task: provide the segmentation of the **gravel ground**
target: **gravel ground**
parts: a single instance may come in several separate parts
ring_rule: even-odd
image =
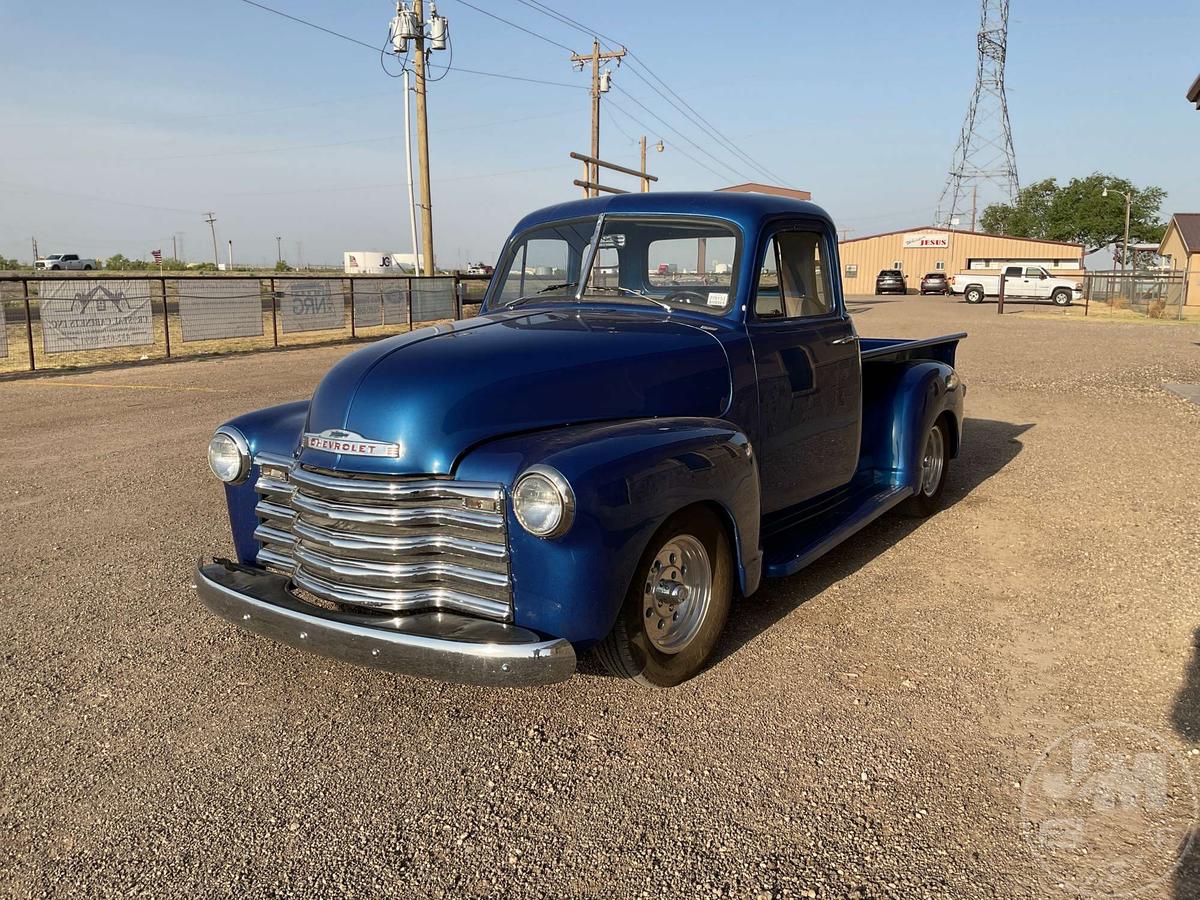
[[[188,587],[193,558],[230,547],[221,491],[207,471],[202,452],[213,426],[242,410],[303,396],[346,348],[321,348],[0,383],[3,545],[0,567],[0,895],[223,895],[815,897],[1009,897],[1070,895],[1022,835],[1022,789],[1043,748],[1080,724],[1123,719],[1161,734],[1172,764],[1189,765],[1200,734],[1200,686],[1194,636],[1200,585],[1195,458],[1200,408],[1160,388],[1163,382],[1200,383],[1200,326],[1087,325],[927,297],[854,302],[861,333],[912,338],[967,329],[959,367],[969,387],[963,457],[950,471],[948,509],[924,523],[887,517],[795,578],[773,582],[735,608],[717,662],[700,677],[672,691],[648,691],[602,675],[590,662],[569,682],[549,688],[497,690],[437,684],[341,665],[244,634],[204,612]],[[1197,897],[1192,858],[1144,896]]]

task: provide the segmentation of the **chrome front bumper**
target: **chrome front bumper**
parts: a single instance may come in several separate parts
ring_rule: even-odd
[[[544,640],[532,632],[515,626],[452,613],[428,612],[390,616],[330,611],[302,601],[290,592],[288,578],[221,559],[209,563],[199,560],[192,579],[201,603],[219,616],[247,630],[291,646],[352,663],[443,681],[488,685],[524,685],[553,683],[569,678],[577,668],[573,646],[564,639]]]

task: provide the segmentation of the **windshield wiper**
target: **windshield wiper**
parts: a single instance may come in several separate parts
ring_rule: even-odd
[[[669,313],[674,310],[668,303],[643,292],[623,286],[617,285],[614,289],[630,296],[639,298],[661,308]]]
[[[550,285],[532,294],[519,297],[505,304],[503,308],[509,308],[514,307],[526,301],[535,299],[539,296],[553,291],[576,286],[577,282],[566,282],[558,284]]]

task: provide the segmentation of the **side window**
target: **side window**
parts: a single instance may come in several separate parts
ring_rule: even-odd
[[[620,261],[618,249],[614,246],[609,247],[602,245],[598,251],[591,270],[589,283],[592,288],[600,289],[613,288],[620,283]]]
[[[776,234],[768,243],[759,275],[754,314],[760,318],[797,318],[825,315],[832,311],[831,289],[828,280],[829,275],[822,265],[821,254],[821,235],[815,232],[785,231]]]
[[[1030,278],[1040,278],[1042,273],[1040,267],[1025,267],[1025,277]]]
[[[760,318],[780,318],[785,317],[779,281],[779,266],[778,249],[775,239],[771,237],[766,247],[758,277],[755,305],[755,315]]]

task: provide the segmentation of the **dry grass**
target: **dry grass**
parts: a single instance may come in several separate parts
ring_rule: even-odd
[[[1200,306],[1168,306],[1162,301],[1151,301],[1145,313],[1129,307],[1126,302],[1114,297],[1114,303],[1091,302],[1087,309],[1080,303],[1064,309],[1023,306],[1019,307],[1021,314],[1037,318],[1064,319],[1083,322],[1100,323],[1106,322],[1160,325],[1200,324]],[[1006,309],[1006,314],[1014,313],[1016,309]]]

